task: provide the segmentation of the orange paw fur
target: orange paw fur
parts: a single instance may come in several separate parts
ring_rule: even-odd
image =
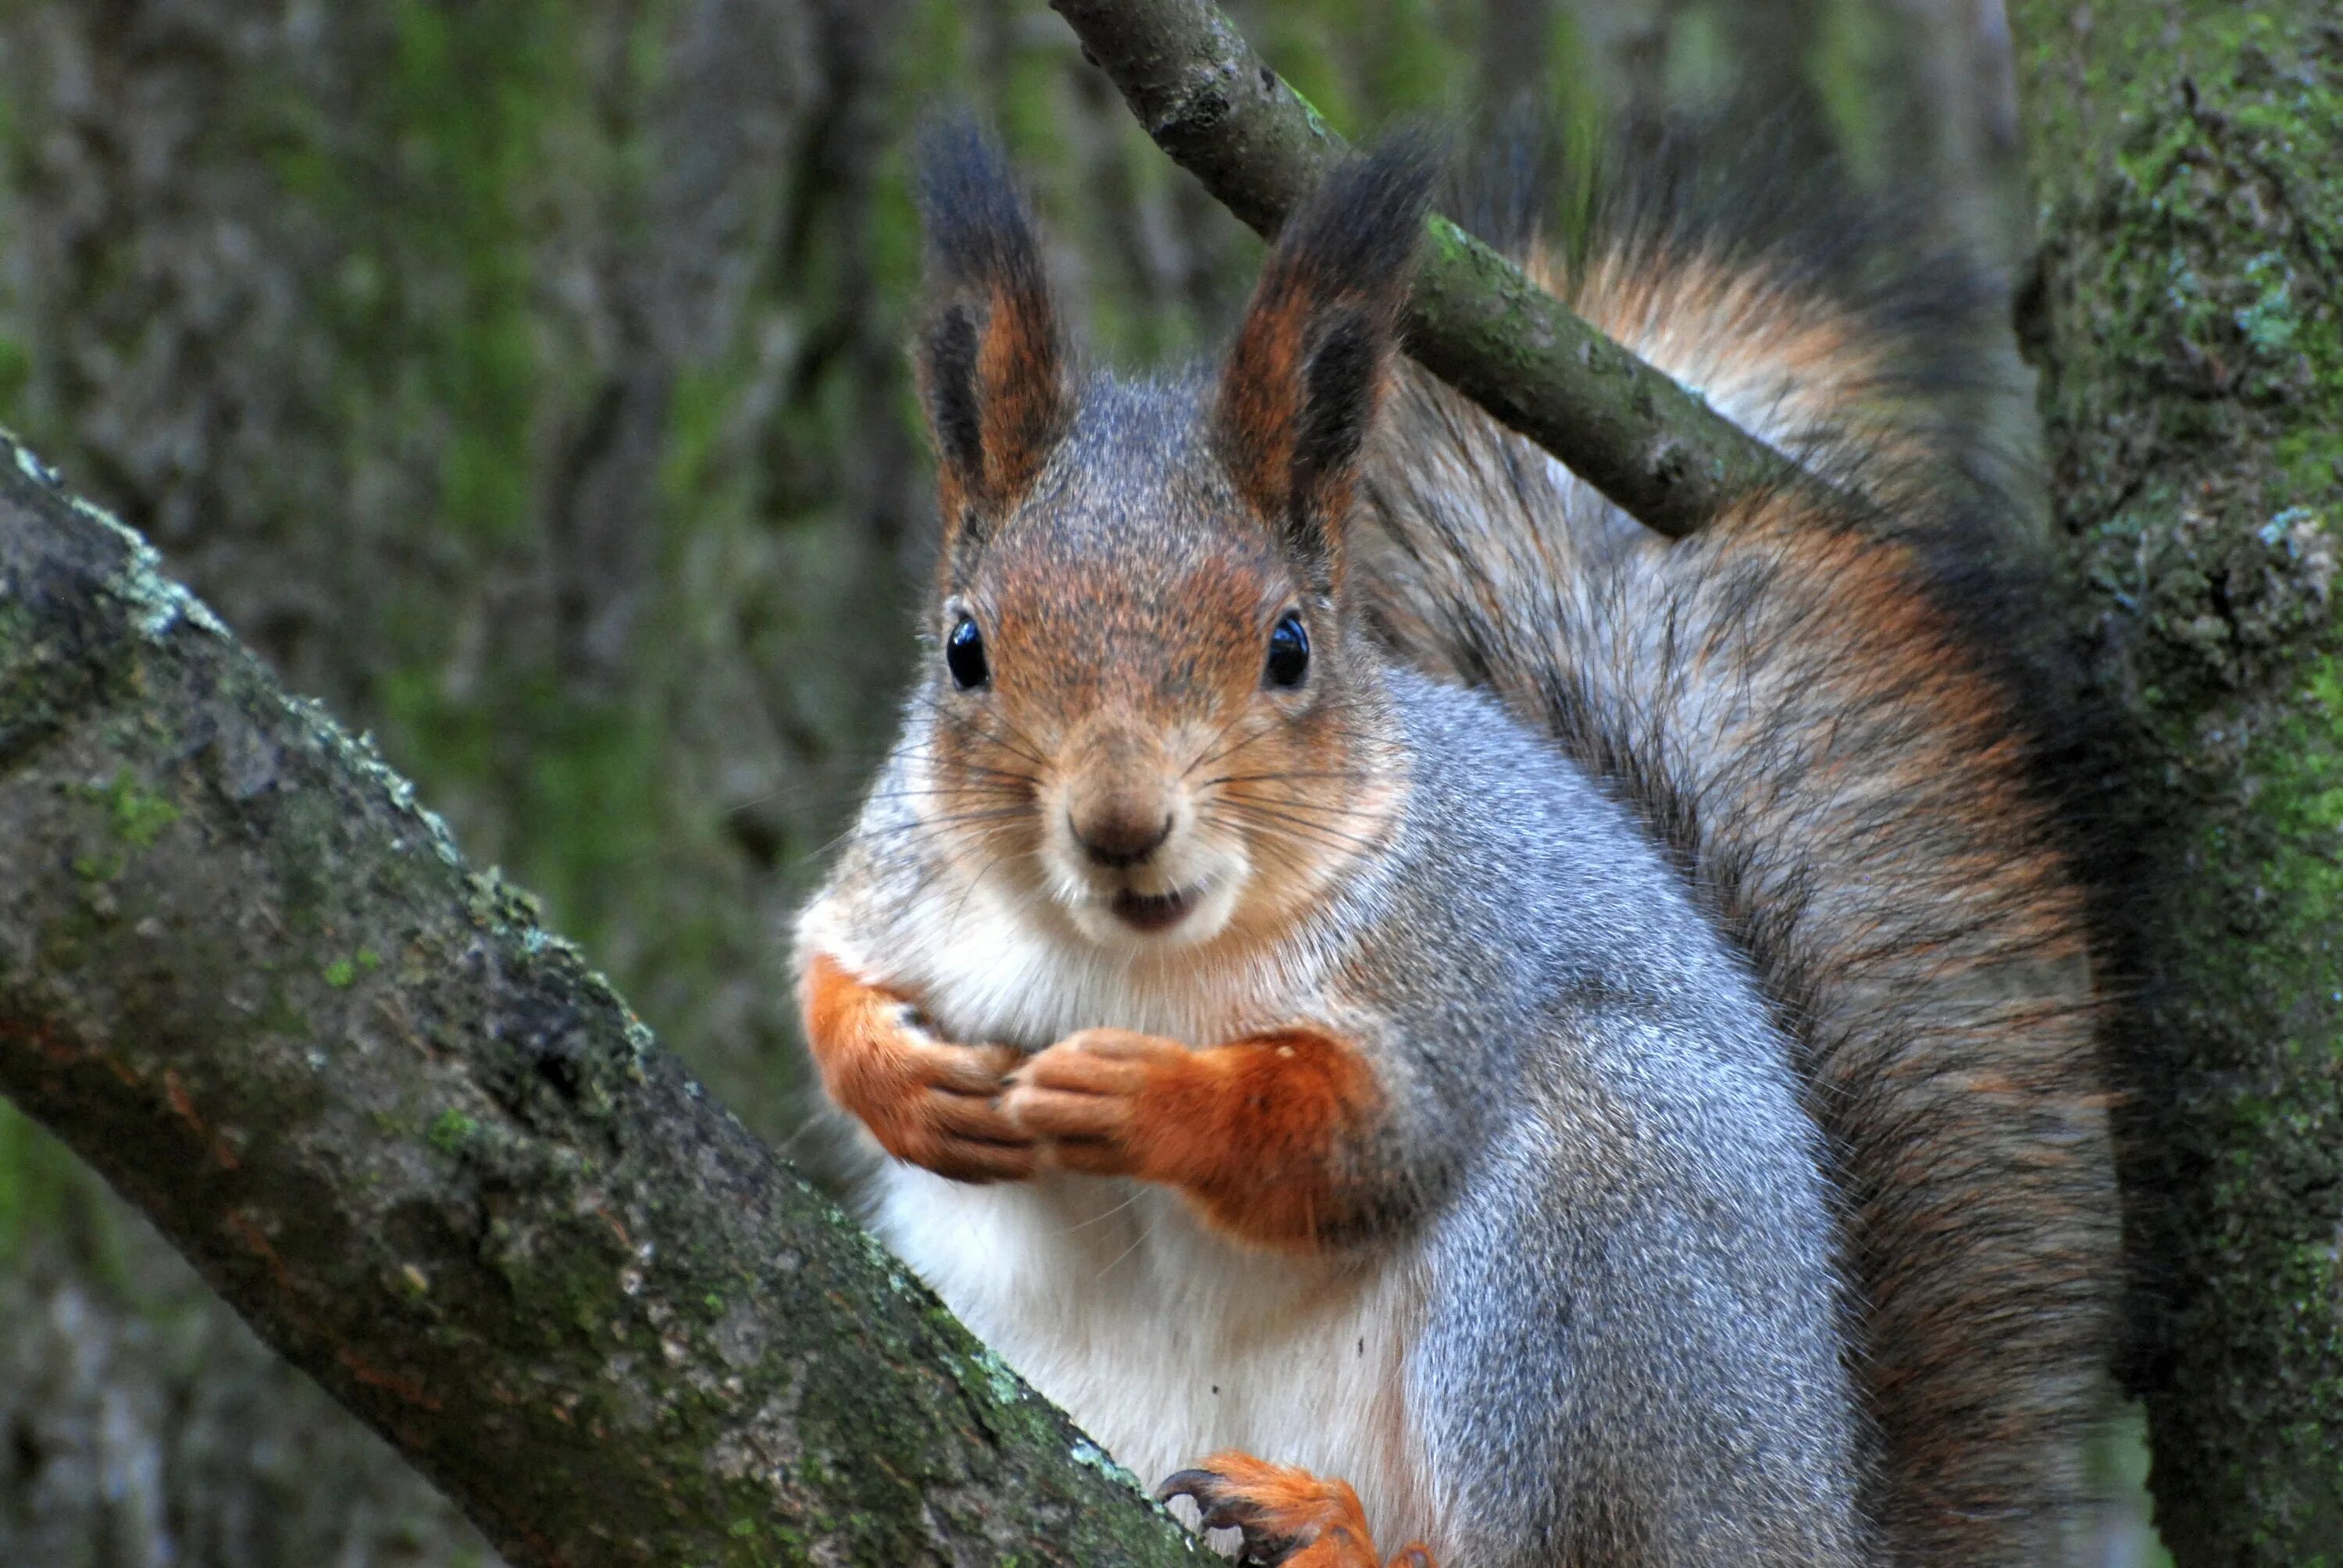
[[[1240,1563],[1267,1568],[1437,1568],[1431,1551],[1423,1543],[1412,1543],[1384,1564],[1377,1554],[1358,1497],[1348,1483],[1321,1479],[1297,1467],[1272,1464],[1236,1451],[1222,1451],[1167,1479],[1156,1491],[1159,1501],[1184,1495],[1196,1501],[1205,1530],[1236,1527],[1243,1533]]]
[[[826,1090],[835,1102],[859,1118],[890,1155],[950,1178],[977,1183],[1030,1176],[1038,1160],[1034,1139],[1003,1114],[1001,1100],[1007,1072],[1019,1057],[1010,1047],[965,1045],[938,1040],[919,1025],[917,1011],[903,996],[856,980],[830,959],[817,954],[809,963],[799,986],[807,1038]]]
[[[1166,1183],[1182,1190],[1215,1225],[1262,1245],[1298,1248],[1315,1246],[1352,1205],[1341,1176],[1343,1147],[1370,1122],[1381,1101],[1373,1072],[1356,1049],[1331,1034],[1305,1029],[1277,1031],[1198,1050],[1166,1038],[1100,1028],[1071,1034],[1016,1069],[1001,1109],[1014,1124],[1047,1142],[1058,1163],[1069,1170]]]

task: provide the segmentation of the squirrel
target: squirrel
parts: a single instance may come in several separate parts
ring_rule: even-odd
[[[911,350],[939,471],[941,543],[901,733],[796,936],[799,998],[820,1085],[876,1152],[861,1192],[873,1227],[978,1334],[1130,1467],[1241,1536],[1244,1562],[1321,1568],[1400,1565],[2046,1563],[2066,1554],[2087,1503],[2079,1452],[2107,1382],[2118,1220],[2084,881],[2043,768],[2057,721],[2029,714],[2006,539],[1947,393],[1976,299],[1942,276],[1896,275],[1845,226],[1805,237],[1769,204],[1660,173],[1611,187],[1570,244],[1500,235],[1543,286],[1800,467],[1681,541],[1662,538],[1396,353],[1433,160],[1405,139],[1346,162],[1285,219],[1225,359],[1183,375],[1127,379],[1084,367],[1060,315],[1033,226],[998,149],[964,126],[931,136],[921,159],[930,294]]]

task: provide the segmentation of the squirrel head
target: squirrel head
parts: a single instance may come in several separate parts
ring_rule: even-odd
[[[918,380],[939,467],[943,532],[913,739],[918,813],[970,870],[1051,910],[1089,940],[1129,950],[1269,934],[1306,907],[1347,861],[1375,848],[1404,779],[1381,664],[1346,587],[1346,539],[1360,469],[1393,357],[1409,270],[1429,191],[1429,161],[1416,144],[1395,144],[1342,169],[1285,223],[1232,347],[1217,371],[1139,383],[1084,373],[1074,364],[1030,223],[996,152],[960,127],[930,137],[922,165],[930,297],[913,345]]]

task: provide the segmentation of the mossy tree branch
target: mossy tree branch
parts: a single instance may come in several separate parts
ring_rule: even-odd
[[[876,1245],[701,1093],[574,949],[542,930],[527,898],[467,866],[407,785],[316,707],[290,698],[126,528],[64,494],[20,447],[0,438],[0,1091],[57,1133],[145,1211],[269,1342],[399,1447],[518,1564],[1190,1562],[1188,1538]]]
[[[1538,443],[1644,525],[1674,538],[1698,529],[1737,496],[1779,483],[1791,472],[1786,460],[1660,372],[1579,318],[1500,255],[1444,219],[1433,217],[1406,325],[1409,353],[1506,425]],[[1342,138],[1254,53],[1229,18],[1208,0],[1051,0],[1155,141],[1246,224],[1268,236],[1343,153]]]

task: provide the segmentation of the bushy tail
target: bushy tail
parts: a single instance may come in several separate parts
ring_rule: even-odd
[[[1802,224],[1802,204],[1660,175],[1597,196],[1576,243],[1527,250],[1543,280],[1591,321],[1862,502],[1845,506],[1802,488],[1752,498],[1695,537],[1672,544],[1642,529],[1552,460],[1424,377],[1403,387],[1371,490],[1383,532],[1373,570],[1389,634],[1416,658],[1500,693],[1640,809],[1752,961],[1799,1048],[1810,1107],[1840,1163],[1854,1356],[1880,1442],[1871,1508],[1891,1561],[1925,1563],[2046,1563],[2064,1556],[2080,1498],[2079,1441],[2099,1402],[2117,1272],[2117,1210],[2084,902],[2035,763],[2043,734],[2009,678],[2022,608],[1999,588],[2006,543],[1973,437],[1983,294],[1946,271],[1894,273],[1846,223]]]

